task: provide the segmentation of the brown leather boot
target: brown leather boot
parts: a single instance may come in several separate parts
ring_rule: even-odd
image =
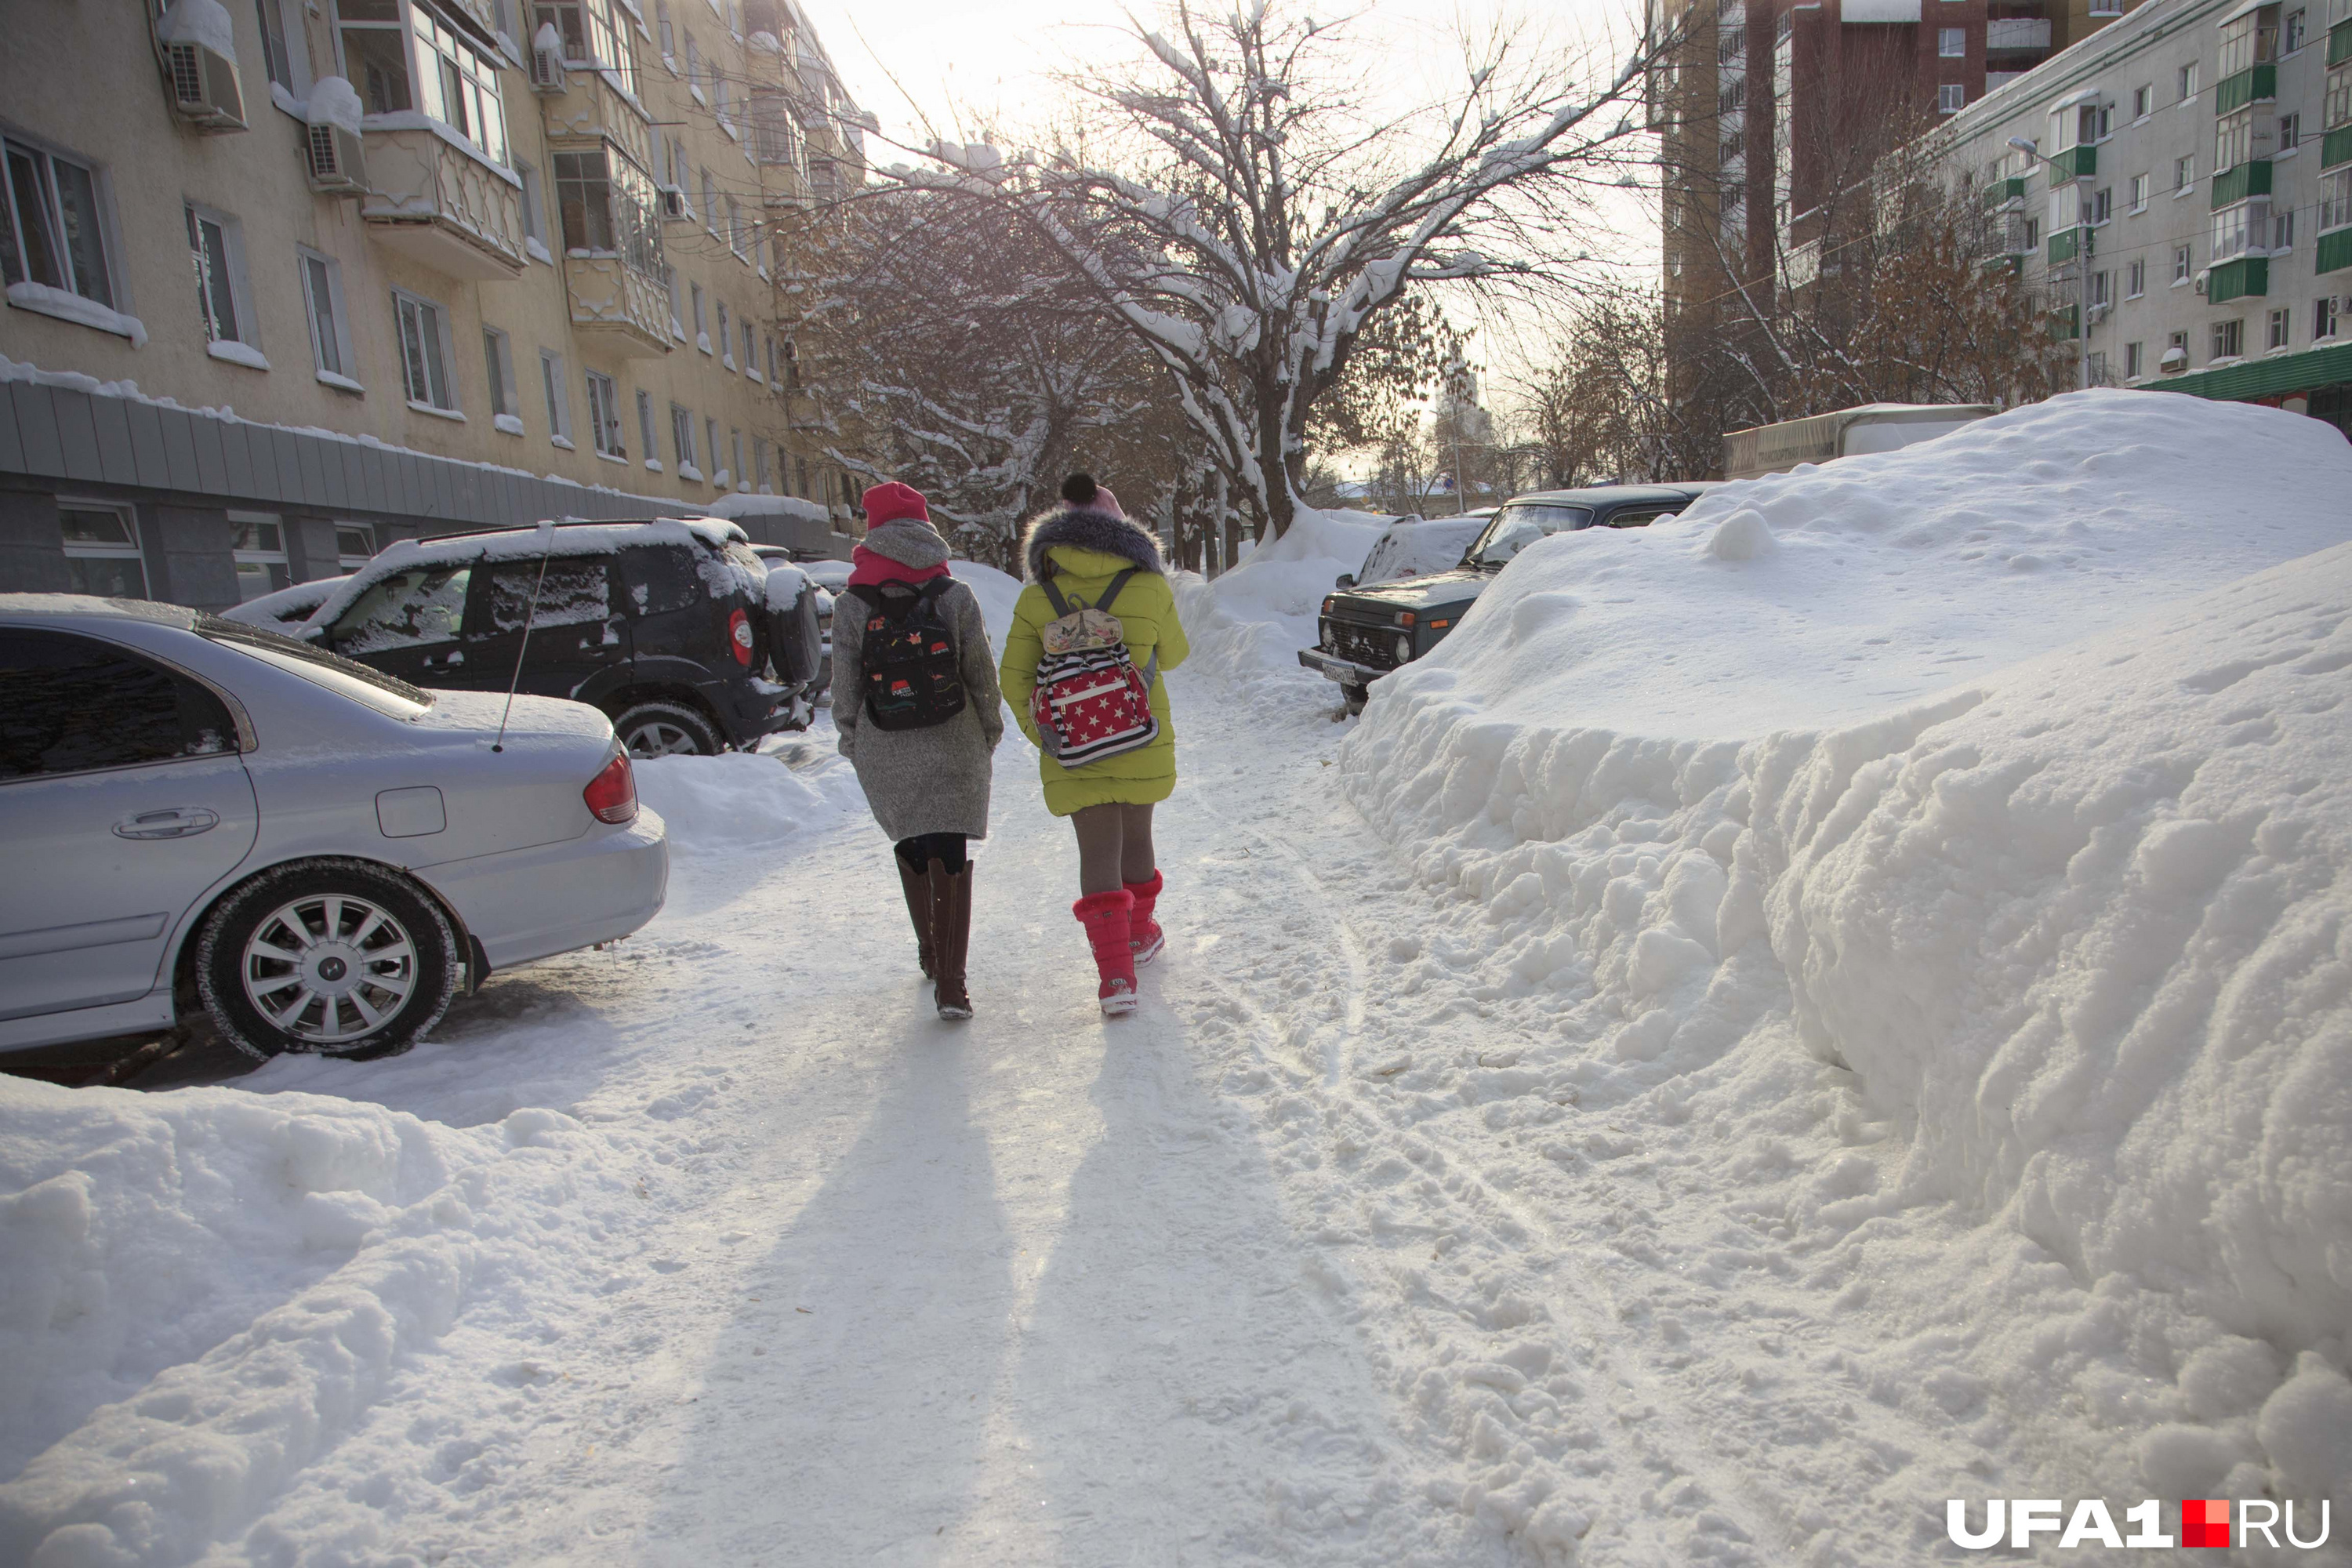
[[[899,872],[903,892],[919,942],[919,961],[925,978],[934,978],[936,971],[935,942],[933,931],[932,895],[927,869],[911,868],[903,858],[894,853],[891,857]]]
[[[935,999],[939,1016],[944,1019],[969,1019],[974,1012],[966,986],[966,964],[971,919],[972,865],[969,859],[958,872],[950,873],[942,863],[935,860],[927,867],[932,907],[935,914]]]

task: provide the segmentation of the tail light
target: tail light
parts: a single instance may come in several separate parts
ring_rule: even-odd
[[[616,752],[600,773],[583,789],[583,800],[593,816],[602,823],[619,826],[632,821],[637,814],[638,804],[630,761],[625,752]]]
[[[729,622],[731,648],[738,663],[747,668],[751,665],[753,657],[754,635],[750,617],[744,610],[739,608],[732,612]]]

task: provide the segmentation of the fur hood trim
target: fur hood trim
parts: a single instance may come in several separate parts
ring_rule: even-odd
[[[1154,574],[1167,575],[1158,545],[1150,533],[1123,516],[1096,509],[1062,506],[1032,519],[1024,532],[1023,557],[1028,581],[1040,580],[1047,550],[1058,545],[1090,549],[1118,556]]]

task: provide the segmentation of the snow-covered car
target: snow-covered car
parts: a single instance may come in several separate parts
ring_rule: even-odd
[[[1483,531],[1496,509],[1485,508],[1461,514],[1426,518],[1414,516],[1397,519],[1387,527],[1357,572],[1340,576],[1335,585],[1341,589],[1374,585],[1444,571],[1457,564],[1470,543]]]
[[[348,574],[309,581],[267,594],[220,612],[223,618],[265,629],[289,633],[305,625],[326,600],[334,595],[347,580]]]
[[[200,1005],[237,1048],[259,1058],[294,1049],[362,1058],[403,1050],[439,1018],[457,988],[477,989],[492,972],[635,932],[662,909],[669,863],[664,824],[638,807],[631,763],[604,713],[576,702],[528,696],[427,691],[300,642],[177,605],[67,595],[0,595],[0,1050],[161,1028]]]
[[[1513,556],[1533,540],[1571,529],[1638,527],[1680,512],[1713,485],[1697,482],[1659,486],[1607,486],[1536,492],[1513,498],[1493,514],[1448,570],[1394,580],[1373,586],[1338,587],[1321,604],[1317,647],[1299,651],[1298,662],[1340,685],[1348,712],[1361,712],[1372,681],[1427,653],[1454,628]]]
[[[738,525],[716,518],[556,525],[395,543],[370,560],[301,630],[322,646],[425,688],[503,691],[519,679],[521,691],[585,701],[609,715],[628,751],[638,758],[753,748],[765,735],[808,726],[819,643],[814,601],[771,604],[767,568]]]

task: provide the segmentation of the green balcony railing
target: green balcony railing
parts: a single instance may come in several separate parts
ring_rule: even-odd
[[[2079,255],[2086,256],[2091,253],[2090,230],[2081,227],[2073,227],[2054,232],[2048,237],[2047,256],[2049,265],[2054,267],[2072,261]]]
[[[2326,132],[2322,142],[2320,165],[2324,169],[2330,169],[2339,164],[2352,161],[2352,124],[2347,124]]]
[[[2263,297],[2267,294],[2268,257],[2243,257],[2211,267],[2208,281],[2208,302],[2219,304],[2244,297]]]
[[[2078,321],[2078,307],[2070,305],[2053,310],[2051,320],[2052,335],[2057,340],[2070,342],[2079,336]]]
[[[2023,199],[2029,182],[2023,177],[2011,177],[1992,182],[1986,187],[1983,196],[1983,205],[1988,209],[1997,209],[2011,201]]]
[[[2334,24],[2329,32],[2326,65],[2331,68],[2352,60],[2352,17]]]
[[[2216,211],[2254,196],[2270,195],[2273,188],[2273,166],[2267,159],[2242,163],[2213,175],[2210,181],[2210,208]]]
[[[2224,79],[2216,86],[2216,117],[2226,115],[2258,100],[2274,100],[2276,93],[2276,66],[2273,61],[2255,65]]]
[[[2051,178],[2054,184],[2074,179],[2087,179],[2095,176],[2097,170],[2097,147],[2086,144],[2066,150],[2050,158]]]
[[[2316,242],[2316,270],[2322,274],[2352,267],[2352,227],[2347,227],[2319,236]]]

